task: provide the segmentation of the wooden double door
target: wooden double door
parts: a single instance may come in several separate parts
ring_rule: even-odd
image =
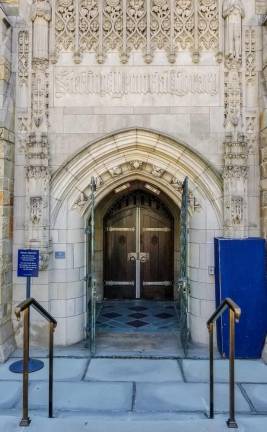
[[[172,217],[165,205],[157,198],[142,191],[135,191],[119,200],[109,212],[105,219],[105,235],[104,248],[105,252],[104,267],[104,297],[110,299],[155,299],[160,300],[173,299],[173,222]]]

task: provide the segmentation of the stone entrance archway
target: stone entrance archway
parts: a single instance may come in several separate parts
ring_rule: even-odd
[[[65,249],[66,257],[65,262],[60,262],[53,258],[50,274],[51,292],[57,286],[58,299],[51,298],[51,309],[59,320],[59,326],[57,334],[57,342],[63,344],[75,343],[83,338],[85,333],[85,293],[86,237],[84,231],[90,212],[90,176],[97,177],[96,205],[107,198],[111,192],[130,182],[138,180],[162,192],[176,206],[180,207],[182,182],[185,176],[189,177],[190,200],[190,228],[189,237],[190,241],[189,268],[191,287],[190,314],[191,318],[191,333],[194,341],[204,344],[207,340],[206,319],[214,308],[213,243],[214,235],[221,235],[222,223],[222,182],[220,176],[212,166],[186,145],[167,136],[144,129],[131,129],[110,135],[88,145],[55,173],[52,179],[51,190],[51,222],[53,237],[53,252]],[[100,251],[96,250],[96,261],[101,260]],[[99,274],[98,283],[102,280]]]

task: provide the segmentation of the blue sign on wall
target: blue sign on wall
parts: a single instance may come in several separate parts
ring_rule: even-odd
[[[39,250],[23,249],[19,249],[18,252],[18,261],[17,276],[20,277],[38,277],[39,267]]]
[[[55,259],[65,259],[65,251],[55,251]]]

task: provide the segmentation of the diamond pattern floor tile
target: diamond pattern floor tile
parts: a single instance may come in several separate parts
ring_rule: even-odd
[[[107,332],[107,331],[128,333],[141,332],[145,333],[148,332],[155,333],[160,331],[163,332],[176,332],[178,328],[178,317],[174,302],[168,301],[133,300],[109,300],[103,302],[97,321],[97,330]]]

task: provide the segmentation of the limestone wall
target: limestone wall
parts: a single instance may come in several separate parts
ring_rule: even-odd
[[[7,17],[2,9],[0,4],[0,362],[3,361],[10,355],[14,348],[14,343],[13,330],[11,322],[12,302],[12,251],[13,229],[13,200],[14,178],[14,90],[15,83],[12,71],[11,42],[11,25]]]

